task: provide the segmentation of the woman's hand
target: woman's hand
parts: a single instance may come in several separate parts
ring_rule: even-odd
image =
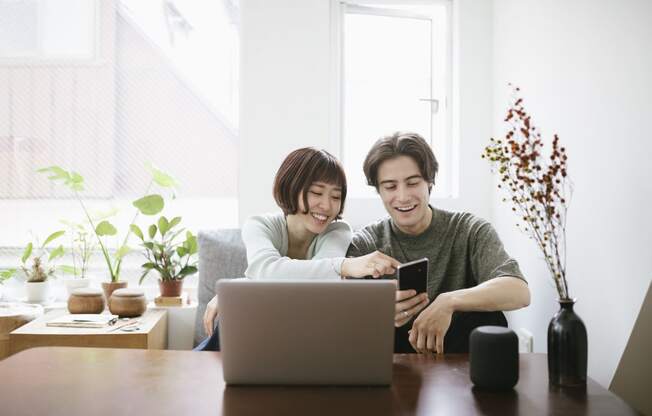
[[[213,333],[214,329],[214,321],[217,317],[219,312],[218,307],[217,294],[207,304],[203,319],[203,323],[206,334],[210,337]]]
[[[390,275],[395,273],[396,269],[400,264],[397,260],[389,256],[378,251],[374,251],[374,252],[361,257],[351,258],[347,258],[343,261],[341,269],[341,275],[346,277],[361,278],[366,276],[370,276],[377,278],[386,275]]]
[[[426,293],[422,293],[417,295],[415,290],[411,289],[407,290],[397,290],[396,293],[395,316],[395,327],[401,327],[407,323],[423,309],[427,306],[429,301]]]

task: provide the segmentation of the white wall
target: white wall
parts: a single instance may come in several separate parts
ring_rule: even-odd
[[[283,159],[291,150],[306,146],[329,149],[330,9],[328,0],[244,0],[240,2],[241,14],[241,105],[239,163],[239,211],[240,223],[253,214],[279,211],[272,198],[273,177]]]
[[[522,88],[527,108],[547,139],[557,132],[568,152],[570,173],[575,185],[574,197],[570,207],[568,225],[568,278],[571,296],[579,298],[576,309],[586,324],[589,336],[589,375],[603,385],[608,386],[627,341],[652,276],[652,226],[649,215],[652,198],[652,170],[649,159],[652,154],[652,143],[647,123],[652,115],[652,48],[652,2],[645,0],[608,1],[584,0],[572,1],[494,0],[494,115],[496,135],[503,131],[501,120],[505,113],[508,93],[506,82],[513,82]],[[542,260],[533,243],[517,232],[509,208],[494,195],[495,222],[509,251],[518,258],[531,283],[532,306],[510,315],[512,325],[529,327],[535,333],[535,351],[546,351],[546,333],[548,322],[556,309],[555,296]]]
[[[331,0],[241,0],[241,99],[239,191],[240,224],[251,214],[278,210],[271,195],[273,177],[283,158],[293,149],[308,145],[324,148],[337,154],[338,145],[332,140],[337,134],[332,107],[333,93],[331,86],[334,68],[331,56]],[[444,200],[432,200],[434,204],[442,208],[467,210],[487,218],[491,216],[491,182],[487,166],[480,158],[481,146],[492,135],[492,5],[490,1],[459,0],[454,3],[454,89],[453,104],[461,115],[454,122],[454,136],[459,142],[459,157],[461,162],[459,198]],[[379,198],[356,200],[348,198],[345,217],[355,228],[386,215]]]

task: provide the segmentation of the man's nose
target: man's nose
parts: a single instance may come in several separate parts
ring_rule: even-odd
[[[398,186],[397,192],[397,196],[399,201],[405,201],[407,200],[409,196],[407,190],[405,186]]]

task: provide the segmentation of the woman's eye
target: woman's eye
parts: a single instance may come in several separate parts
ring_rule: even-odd
[[[387,186],[383,188],[388,191],[392,191],[392,190],[396,189],[396,186]]]
[[[310,191],[311,193],[317,196],[321,196],[323,194],[321,193],[313,191]]]
[[[335,200],[341,200],[341,197],[339,196],[333,196],[332,198]]]
[[[418,182],[414,182],[412,183],[408,183],[408,186],[416,186],[420,183]]]

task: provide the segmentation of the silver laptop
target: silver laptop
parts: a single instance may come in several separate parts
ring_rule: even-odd
[[[239,279],[235,280],[221,280],[218,284],[218,299],[220,312],[219,327],[224,379],[228,384],[337,385],[390,385],[392,373],[395,291],[394,281],[258,281]]]

